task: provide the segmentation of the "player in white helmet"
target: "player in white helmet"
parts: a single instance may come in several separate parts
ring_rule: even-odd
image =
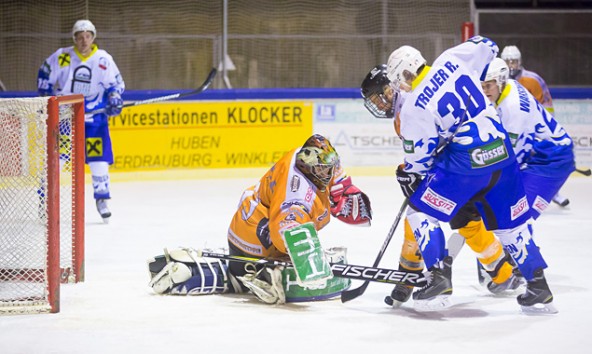
[[[125,85],[119,70],[111,55],[104,50],[98,48],[94,41],[97,35],[96,28],[90,20],[77,20],[72,29],[72,36],[75,46],[60,48],[45,60],[38,72],[38,91],[41,96],[56,95],[83,94],[85,100],[85,109],[87,116],[85,124],[86,154],[86,161],[90,168],[97,209],[106,224],[111,214],[106,201],[111,198],[110,188],[109,165],[113,163],[113,156],[111,140],[108,125],[108,116],[120,115],[123,105],[121,94],[125,91]],[[105,113],[91,114],[88,113],[103,108]]]
[[[517,81],[509,78],[511,70],[502,58],[495,58],[489,65],[487,73],[482,83],[482,87],[489,100],[494,104],[510,137],[523,177],[527,196],[535,219],[543,212],[569,176],[575,169],[574,150],[573,142],[569,135],[547,110],[543,109],[540,103]]]
[[[492,232],[487,230],[477,210],[473,204],[467,204],[450,222],[450,227],[463,237],[470,248],[476,253],[482,269],[487,270],[487,277],[484,277],[483,282],[487,279],[487,289],[495,294],[500,294],[510,290],[514,290],[522,284],[522,279],[514,273],[510,258],[504,251],[501,243]],[[368,73],[361,85],[361,92],[365,106],[376,118],[394,118],[395,133],[400,137],[400,129],[398,112],[407,93],[398,92],[391,87],[386,70],[386,65],[382,64],[375,67]],[[404,222],[404,239],[399,260],[399,270],[411,272],[421,272],[424,268],[424,264],[408,220]],[[395,286],[390,295],[384,300],[390,305],[396,307],[409,300],[413,288],[408,286],[399,284]],[[417,62],[425,64],[425,60],[421,59]],[[421,57],[420,53],[415,57]]]
[[[410,200],[406,215],[430,274],[427,286],[412,294],[418,309],[440,309],[449,305],[448,298],[452,293],[451,263],[440,222],[449,222],[466,203],[474,203],[487,228],[493,231],[514,259],[527,282],[527,292],[518,296],[517,301],[525,312],[557,312],[552,305],[553,297],[544,277],[543,270],[547,266],[532,236],[530,209],[516,158],[509,138],[496,111],[481,89],[481,80],[487,66],[498,53],[498,46],[487,38],[477,36],[444,52],[429,66],[420,60],[415,50],[405,46],[394,51],[388,59],[387,74],[394,87],[410,92],[401,108],[400,115],[405,161],[397,170],[397,177],[403,192]]]
[[[500,56],[507,64],[509,68],[509,77],[517,81],[521,84],[534,96],[536,100],[542,104],[544,108],[552,114],[554,114],[554,109],[549,88],[543,78],[535,72],[524,69],[522,62],[522,56],[520,51],[516,45],[509,45],[504,48]],[[569,205],[569,199],[563,196],[558,192],[553,199],[554,202],[563,207]]]

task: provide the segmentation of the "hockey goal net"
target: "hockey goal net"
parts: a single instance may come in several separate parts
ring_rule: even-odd
[[[61,282],[78,282],[84,280],[84,100],[80,95],[58,97],[0,99],[0,314],[21,313],[59,312],[59,291]]]

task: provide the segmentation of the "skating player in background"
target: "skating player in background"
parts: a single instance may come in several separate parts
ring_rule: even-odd
[[[294,255],[289,253],[287,248],[290,241],[285,232],[300,229],[308,225],[307,233],[316,238],[318,232],[330,222],[332,216],[351,225],[370,226],[372,215],[369,198],[354,185],[342,168],[338,154],[328,140],[320,135],[313,135],[301,146],[287,153],[254,185],[245,190],[240,200],[238,208],[231,221],[227,236],[230,255],[290,260],[295,264]],[[168,260],[158,256],[148,264],[152,275],[151,287],[159,294],[239,293],[249,290],[261,301],[272,304],[286,302],[282,283],[283,269],[257,266],[251,263],[245,264],[231,261],[229,265],[221,262],[211,263],[204,258],[198,259],[187,249],[180,249],[170,253]],[[319,289],[314,298],[323,298],[325,289]]]
[[[495,294],[499,294],[509,290],[514,290],[522,284],[522,278],[514,274],[510,256],[504,252],[502,243],[494,236],[493,232],[487,230],[474,204],[466,204],[450,222],[451,229],[457,230],[460,235],[465,238],[468,245],[476,254],[483,267],[488,273],[489,280],[486,285],[489,291]],[[368,73],[361,86],[361,90],[365,106],[376,118],[393,118],[396,135],[401,137],[399,116],[394,113],[399,111],[407,93],[401,91],[396,94],[391,87],[386,71],[386,65],[378,65]],[[404,240],[399,261],[399,269],[405,271],[420,272],[424,271],[424,263],[416,241],[408,221],[405,219],[404,230]],[[399,306],[410,298],[413,288],[405,285],[397,284],[386,301],[390,305]],[[424,65],[426,61],[420,60],[420,65]]]
[[[405,163],[397,169],[397,178],[405,195],[409,198],[410,206],[407,210],[407,217],[430,274],[428,285],[413,294],[416,308],[424,311],[449,307],[448,297],[452,294],[451,267],[452,259],[448,256],[440,221],[449,222],[466,203],[474,203],[489,230],[493,231],[514,259],[527,282],[527,291],[516,298],[524,311],[554,313],[553,298],[542,271],[547,266],[532,237],[532,231],[529,225],[530,211],[519,169],[509,138],[496,111],[481,89],[481,80],[488,65],[498,53],[498,46],[487,38],[477,36],[442,53],[430,68],[417,49],[403,45],[390,55],[387,66],[387,75],[394,90],[410,92],[401,108],[400,114]]]
[[[487,97],[496,107],[503,124],[510,137],[521,171],[529,203],[532,209],[532,214],[535,219],[544,211],[575,168],[575,161],[573,141],[565,130],[554,118],[552,114],[543,107],[525,87],[515,80],[509,78],[510,70],[505,61],[496,57],[489,65],[488,70],[482,85],[483,90]]]
[[[534,97],[549,113],[554,114],[554,109],[552,99],[549,88],[543,78],[535,72],[527,70],[523,67],[521,53],[517,46],[512,45],[504,47],[500,57],[506,62],[510,70],[509,77],[512,79],[517,81],[529,91]],[[553,201],[562,207],[569,205],[569,199],[563,196],[557,190],[557,194],[554,196]]]
[[[126,88],[118,68],[110,54],[99,48],[94,42],[97,32],[92,22],[88,20],[79,20],[73,25],[72,34],[74,46],[60,48],[45,60],[38,72],[38,91],[41,96],[56,95],[82,94],[85,99],[85,109],[87,113],[85,127],[86,162],[90,168],[94,193],[97,209],[103,220],[107,223],[111,215],[106,201],[111,198],[110,191],[109,165],[113,163],[113,153],[108,124],[108,116],[119,115],[123,107],[122,94]],[[104,113],[90,114],[90,112],[104,108]],[[67,126],[60,129],[68,129]]]

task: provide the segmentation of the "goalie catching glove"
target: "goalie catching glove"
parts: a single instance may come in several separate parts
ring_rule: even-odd
[[[421,175],[414,173],[404,171],[404,163],[398,166],[396,172],[396,176],[397,180],[401,187],[403,193],[405,197],[410,198],[417,189],[421,181]]]
[[[357,187],[352,184],[351,177],[348,176],[332,186],[330,190],[331,212],[333,216],[346,223],[354,225],[370,226],[372,215],[371,205],[368,196]]]

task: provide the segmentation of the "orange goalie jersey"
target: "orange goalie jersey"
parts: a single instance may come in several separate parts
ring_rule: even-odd
[[[283,236],[283,231],[308,222],[313,222],[317,232],[329,223],[331,217],[330,208],[330,189],[334,182],[340,180],[345,176],[339,162],[335,165],[333,176],[328,186],[322,190],[310,181],[296,165],[297,157],[300,147],[284,155],[260,180],[257,184],[244,191],[237,211],[233,217],[228,230],[228,241],[231,248],[235,247],[246,254],[261,257],[279,258],[287,254]]]

